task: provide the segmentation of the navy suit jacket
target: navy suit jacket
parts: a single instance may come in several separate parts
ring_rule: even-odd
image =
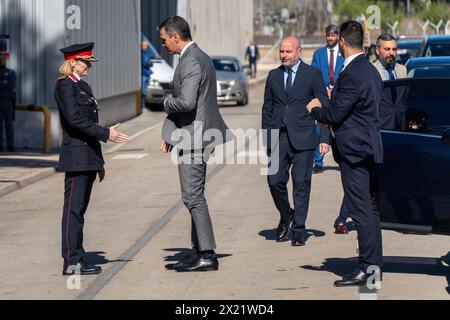
[[[276,129],[281,129],[283,122],[287,128],[289,140],[294,148],[299,151],[316,149],[320,142],[330,144],[330,132],[328,128],[321,129],[320,138],[317,133],[316,128],[316,123],[312,116],[307,111],[306,106],[314,97],[318,98],[324,106],[330,105],[320,71],[306,64],[302,61],[298,68],[295,80],[290,92],[286,93],[284,75],[284,65],[278,68],[273,70],[269,73],[265,88],[264,103],[262,111],[262,128],[267,130]],[[266,144],[270,149],[270,133]]]
[[[330,108],[314,108],[311,114],[318,121],[322,123],[331,125],[335,133],[336,143],[341,155],[342,159],[352,164],[363,161],[373,156],[376,163],[383,163],[383,150],[381,136],[379,131],[380,119],[380,106],[382,94],[382,80],[378,72],[375,68],[367,59],[364,55],[360,55],[352,61],[342,73],[333,90]]]
[[[314,54],[311,66],[312,66],[320,70],[326,87],[330,86],[330,75],[328,53],[328,47],[327,46],[317,50]],[[335,69],[334,76],[334,82],[336,83],[338,79],[343,66],[345,60],[343,56],[338,52]]]

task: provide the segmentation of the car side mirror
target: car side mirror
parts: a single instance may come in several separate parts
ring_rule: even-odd
[[[446,129],[448,130],[444,131],[443,136],[442,134],[443,143],[448,144],[446,145],[450,145],[450,129]]]

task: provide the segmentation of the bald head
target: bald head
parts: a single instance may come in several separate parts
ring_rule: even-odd
[[[284,38],[281,43],[279,52],[280,54],[280,59],[283,65],[288,68],[293,67],[300,60],[301,52],[302,52],[300,40],[296,37],[292,36],[287,36],[289,37]]]

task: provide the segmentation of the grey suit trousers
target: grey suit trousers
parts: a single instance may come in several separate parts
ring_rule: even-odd
[[[216,250],[216,245],[212,223],[206,199],[204,194],[206,178],[207,164],[208,159],[204,156],[202,152],[186,151],[180,151],[179,158],[180,162],[178,166],[182,197],[184,203],[191,215],[192,220],[191,229],[191,238],[193,247],[200,251]]]

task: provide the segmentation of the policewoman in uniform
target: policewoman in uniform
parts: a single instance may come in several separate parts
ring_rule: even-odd
[[[83,258],[85,251],[83,247],[83,237],[84,215],[87,210],[93,185],[98,174],[101,183],[105,176],[104,161],[100,141],[107,142],[108,140],[118,143],[124,143],[129,140],[128,136],[116,131],[119,125],[109,128],[105,128],[98,125],[98,105],[91,88],[82,78],[88,76],[91,63],[98,61],[93,55],[94,42],[74,45],[60,50],[64,55],[65,62],[59,69],[62,76],[57,81],[55,92],[55,98],[58,106],[63,132],[59,164],[60,172],[65,172],[65,184],[64,205],[62,223],[62,256],[64,260],[63,275],[79,274],[84,275],[101,273],[101,267],[89,265]]]

